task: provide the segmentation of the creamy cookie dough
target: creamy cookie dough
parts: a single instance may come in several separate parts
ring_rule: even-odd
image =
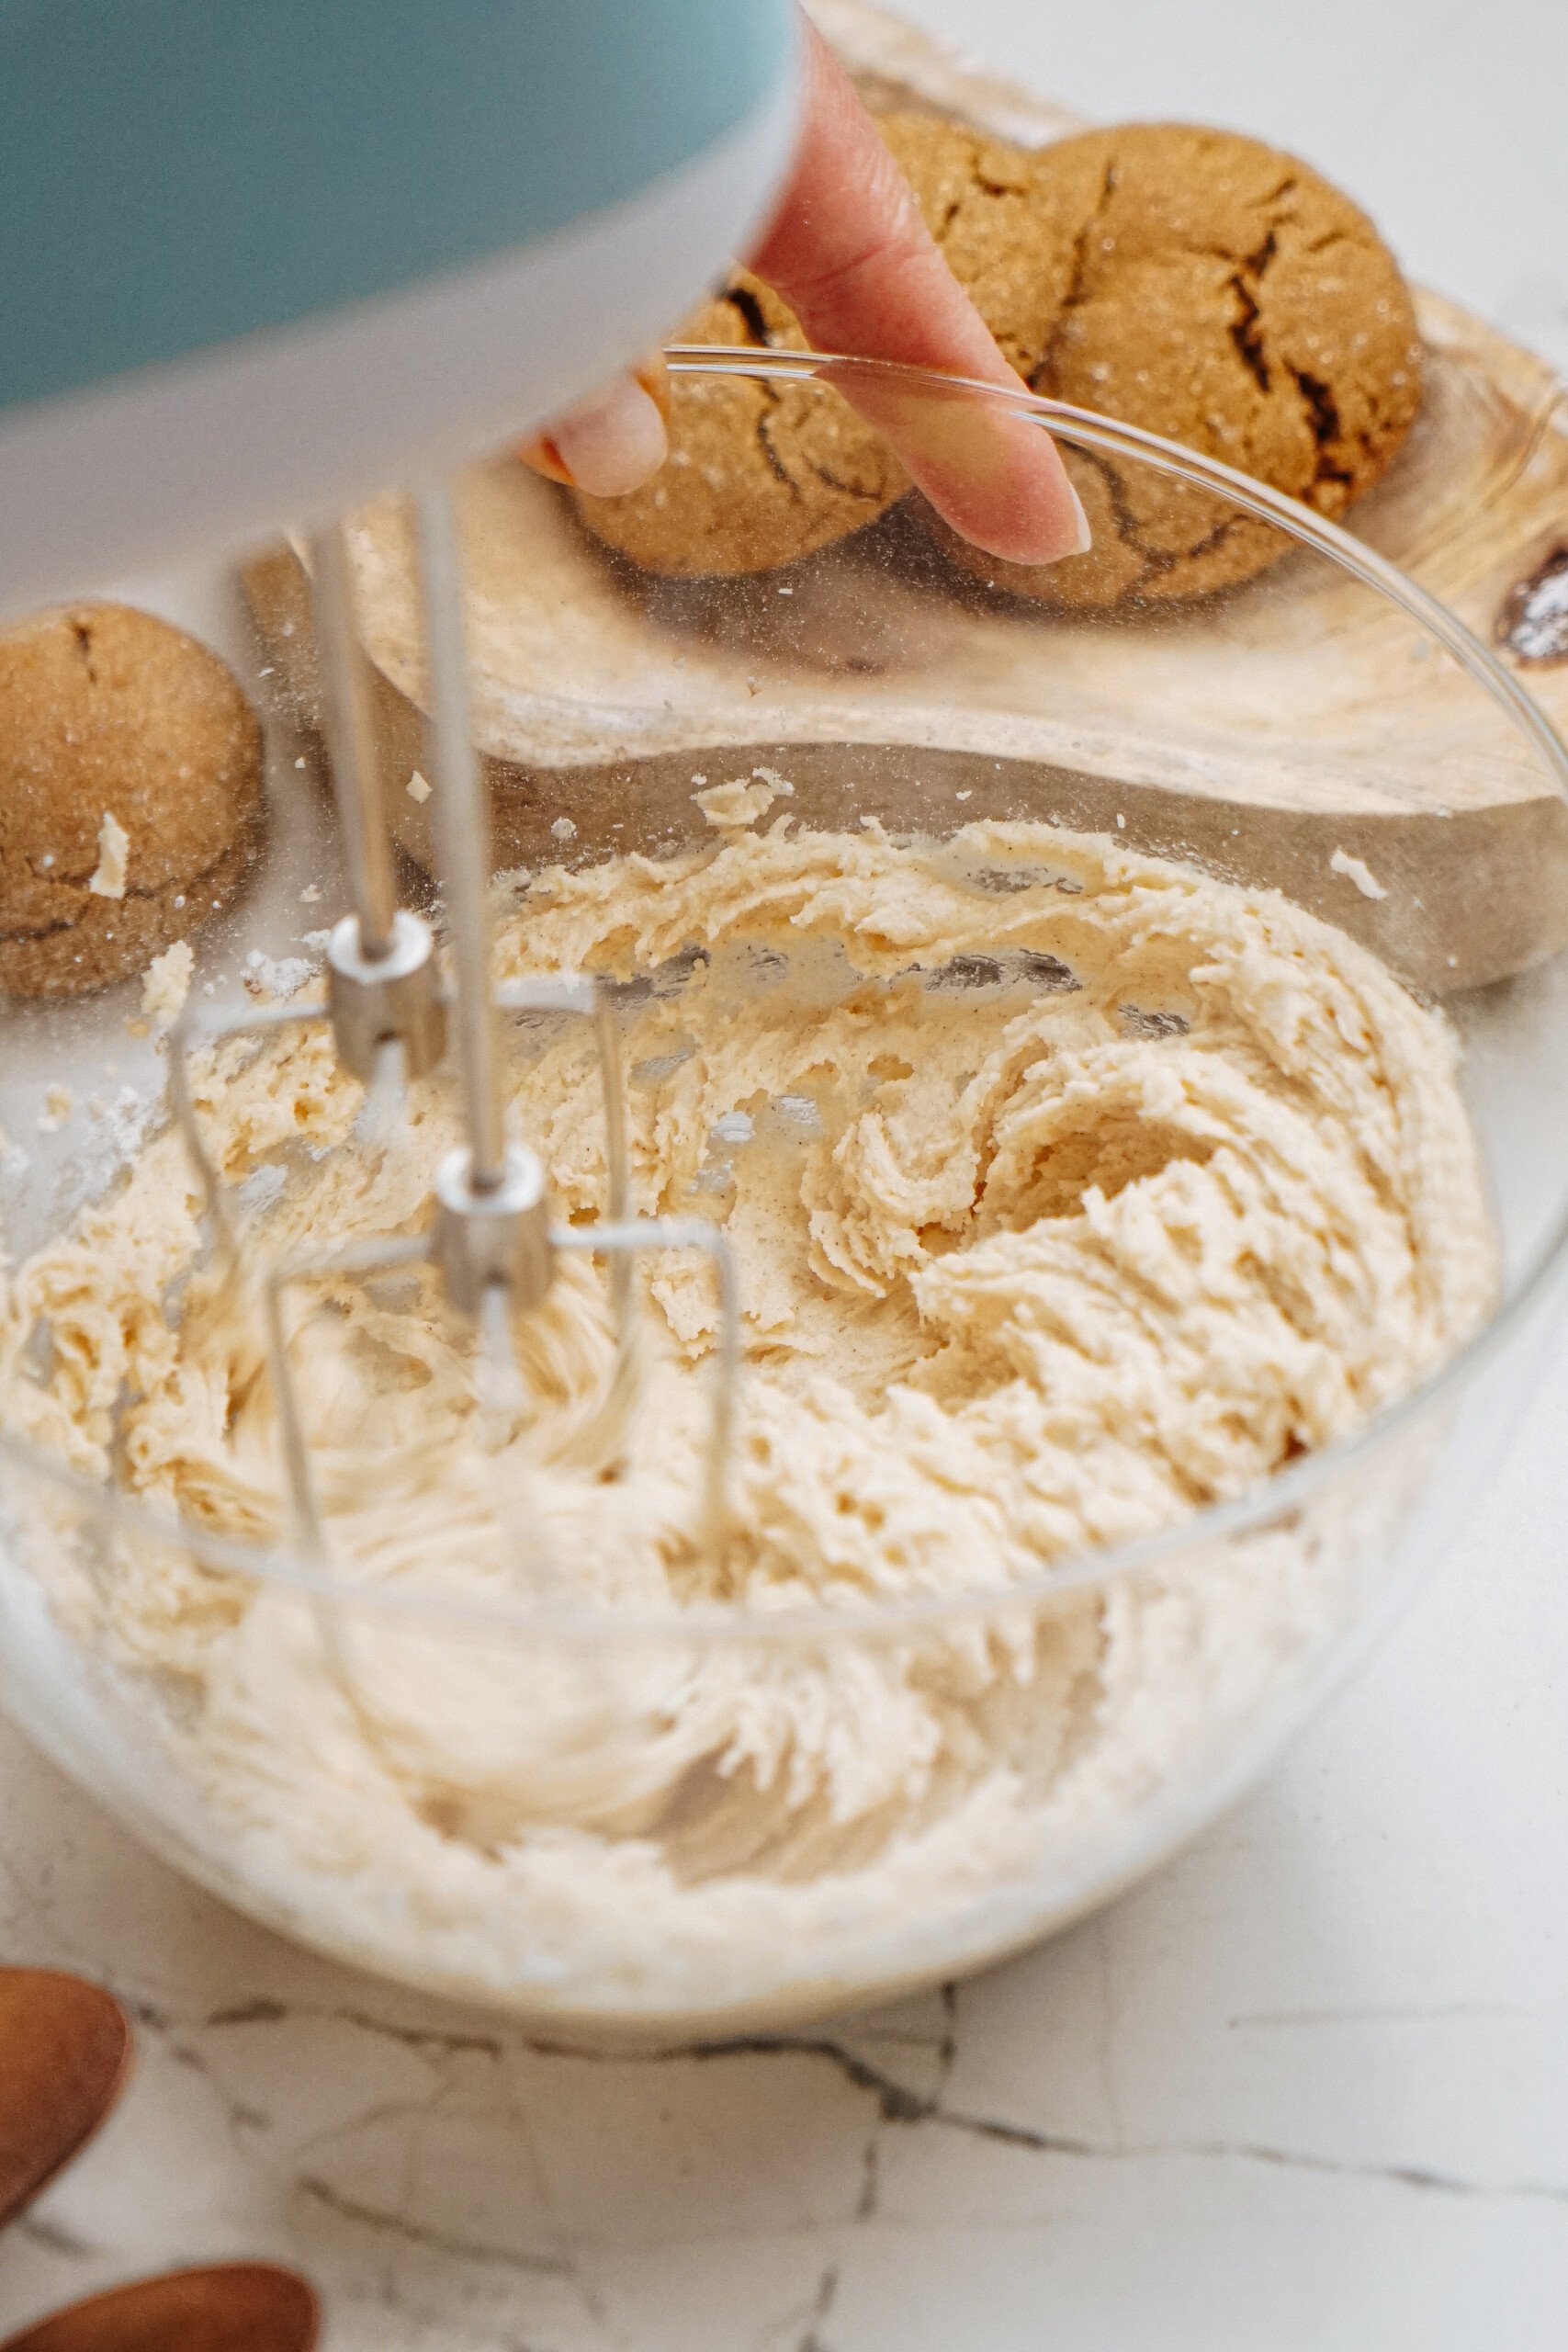
[[[1450,1029],[1348,938],[1280,899],[1047,826],[974,824],[942,845],[796,830],[785,808],[761,834],[728,831],[697,851],[538,875],[501,926],[502,972],[600,970],[622,978],[637,1211],[716,1216],[738,1253],[747,1355],[733,1473],[738,1528],[722,1560],[693,1544],[717,1310],[703,1261],[669,1254],[649,1274],[644,1398],[628,1426],[611,1407],[612,1326],[603,1272],[569,1259],[544,1309],[515,1330],[527,1402],[507,1419],[477,1396],[472,1351],[422,1278],[299,1298],[294,1350],[336,1574],[377,1599],[434,1591],[458,1609],[536,1608],[642,1632],[592,1649],[362,1607],[330,1639],[307,1599],[195,1568],[171,1546],[121,1545],[113,1577],[62,1582],[66,1616],[168,1698],[168,1745],[220,1820],[231,1861],[318,1937],[454,1986],[599,2015],[763,2009],[807,1982],[825,1998],[952,1959],[958,1921],[989,1902],[1024,1922],[1032,1874],[1116,1827],[1248,1710],[1348,1600],[1346,1563],[1309,1512],[1142,1577],[909,1625],[897,1639],[699,1639],[690,1612],[740,1604],[756,1618],[1026,1589],[1091,1547],[1156,1532],[1362,1423],[1442,1362],[1488,1309],[1494,1257]],[[119,1193],[10,1277],[0,1335],[4,1419],[77,1466],[232,1535],[288,1538],[256,1302],[228,1297],[201,1251],[197,1193],[175,1136],[152,1143]],[[389,1148],[355,1140],[361,1094],[315,1030],[221,1049],[199,1080],[200,1115],[227,1180],[252,1206],[251,1258],[419,1226],[454,1108],[427,1086]],[[560,1021],[515,1030],[512,1115],[547,1160],[562,1217],[596,1216],[605,1184],[597,1075],[585,1027]]]

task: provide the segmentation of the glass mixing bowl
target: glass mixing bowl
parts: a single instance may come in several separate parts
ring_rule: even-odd
[[[1568,1231],[1568,1105],[1560,1041],[1568,969],[1568,757],[1502,662],[1385,559],[1419,490],[1419,445],[1346,532],[1216,465],[1096,415],[904,371],[783,352],[678,350],[670,363],[708,552],[660,572],[585,530],[567,494],[501,459],[464,483],[474,703],[502,874],[645,853],[644,873],[741,829],[714,830],[694,792],[761,786],[754,822],[905,841],[996,922],[999,945],[872,977],[829,960],[807,977],[817,1008],[891,989],[976,1026],[1076,984],[1064,961],[1018,945],[1017,909],[1081,894],[1080,833],[1289,899],[1353,935],[1456,1027],[1499,1253],[1495,1306],[1456,1351],[1309,1453],[1283,1435],[1265,1477],[1192,1490],[1184,1514],[1090,1544],[1040,1541],[1033,1566],[1003,1575],[973,1528],[900,1586],[730,1590],[719,1574],[604,1607],[559,1558],[545,1576],[517,1520],[486,1578],[454,1578],[415,1542],[386,1575],[344,1574],[290,1543],[273,1465],[251,1460],[248,1516],[134,1491],[137,1394],[104,1395],[73,1463],[19,1436],[17,1398],[61,1376],[62,1292],[12,1295],[0,1531],[0,1690],[28,1735],[180,1869],[274,1926],[355,1963],[586,2036],[728,2033],[800,2019],[974,1967],[1062,1926],[1143,1873],[1244,1790],[1321,1699],[1482,1491],[1544,1325],[1538,1309]],[[248,616],[216,572],[126,591],[210,638],[242,669],[267,718],[270,831],[243,899],[197,939],[196,1001],[214,1012],[302,984],[344,899],[344,866],[316,733],[306,572],[286,546],[247,567]],[[165,1117],[164,1054],[133,983],[72,1001],[12,1000],[0,1013],[0,1206],[13,1270],[117,1193]],[[898,410],[935,454],[1004,469],[1041,430],[1071,453],[1100,545],[1045,582],[962,558],[863,424]],[[403,513],[394,501],[349,529],[389,804],[410,902],[431,904],[419,626]],[[708,1150],[681,1206],[729,1216],[767,1117],[828,1125],[812,1101],[763,1104]],[[249,1257],[265,1263],[276,1199],[310,1177],[308,1149],[236,1168]],[[680,1002],[705,952],[693,939],[623,981],[621,1020]],[[1190,973],[1175,972],[1163,1002],[1120,1003],[1121,1030],[1156,1057],[1181,1037]],[[420,1427],[358,1400],[352,1443],[372,1490]],[[558,1034],[537,1019],[510,1024],[507,1049],[519,1083]],[[186,1265],[148,1295],[171,1349],[188,1311]],[[1055,1214],[1081,1214],[1093,1157],[1064,1165]],[[680,1084],[682,1049],[632,1069],[633,1091]],[[669,509],[651,492],[641,524],[659,561]],[[756,1375],[769,1341],[751,1321],[739,1396]],[[833,1769],[805,1791],[790,1778],[804,1749]],[[265,1042],[225,1049],[235,1069],[285,1050]],[[669,1409],[670,1385],[649,1379],[639,1410]]]

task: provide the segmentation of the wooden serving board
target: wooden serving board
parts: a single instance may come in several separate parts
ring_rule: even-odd
[[[781,575],[715,585],[649,580],[606,561],[554,489],[507,460],[476,469],[463,485],[478,734],[492,787],[500,864],[521,866],[704,833],[693,786],[774,765],[796,786],[791,811],[808,823],[875,814],[895,826],[944,831],[978,815],[1046,815],[1199,860],[1238,879],[1274,885],[1365,939],[1414,983],[1438,991],[1495,980],[1568,944],[1568,810],[1508,723],[1416,628],[1317,560],[1298,552],[1247,589],[1161,620],[1082,624],[959,592],[919,559],[915,526],[897,517]],[[1568,395],[1544,365],[1438,297],[1418,296],[1427,385],[1422,417],[1390,476],[1352,511],[1353,527],[1503,650],[1560,726],[1568,727],[1568,627],[1554,633],[1554,583],[1568,572]],[[411,855],[430,862],[428,812],[401,788],[423,758],[423,668],[406,513],[393,501],[356,517],[350,535],[395,826]],[[900,21],[850,0],[816,0],[814,12],[875,104],[928,107],[1028,144],[1074,127],[1063,111],[963,65]],[[269,652],[310,715],[313,702],[307,585],[295,556],[283,549],[250,566],[246,585]]]

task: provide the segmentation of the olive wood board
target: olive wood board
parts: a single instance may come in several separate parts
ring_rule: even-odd
[[[1513,725],[1415,625],[1316,557],[1298,549],[1249,586],[1159,617],[1077,622],[959,586],[929,554],[918,525],[900,513],[785,571],[723,583],[656,580],[604,556],[555,488],[507,458],[475,468],[461,484],[476,735],[491,787],[499,867],[530,866],[703,837],[694,790],[765,764],[795,786],[787,811],[810,824],[878,816],[897,829],[944,831],[978,816],[1046,816],[1282,890],[1370,944],[1415,985],[1438,991],[1494,981],[1568,944],[1568,810]],[[1543,363],[1440,297],[1417,293],[1427,380],[1421,418],[1388,476],[1351,511],[1352,528],[1494,643],[1560,727],[1568,727],[1568,623],[1554,625],[1568,565],[1568,391]],[[354,517],[349,535],[392,822],[402,847],[431,865],[429,804],[405,789],[424,758],[423,670],[407,508],[389,500]],[[1074,127],[1063,110],[964,66],[919,32],[854,0],[815,0],[814,13],[874,104],[926,107],[1033,145]],[[307,581],[296,552],[282,547],[248,565],[244,583],[270,662],[308,722],[316,709]]]

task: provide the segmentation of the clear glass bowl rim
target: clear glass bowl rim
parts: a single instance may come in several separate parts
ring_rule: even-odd
[[[421,1621],[479,1635],[502,1632],[590,1650],[637,1642],[815,1642],[849,1636],[897,1638],[959,1620],[987,1618],[1146,1572],[1196,1544],[1234,1538],[1294,1508],[1461,1394],[1530,1317],[1568,1254],[1568,1182],[1557,1215],[1481,1330],[1433,1375],[1346,1437],[1305,1456],[1231,1500],[1207,1506],[1155,1534],[1074,1557],[1026,1580],[910,1597],[765,1610],[739,1604],[594,1614],[561,1600],[487,1605],[418,1588],[348,1585],[288,1545],[255,1545],[202,1530],[163,1509],[101,1485],[0,1429],[0,1461],[128,1537],[174,1545],[208,1569],[385,1618]],[[1568,801],[1568,748],[1539,705],[1467,625],[1386,559],[1299,502],[1199,452],[1125,423],[1030,392],[892,362],[745,346],[669,345],[664,356],[671,375],[833,384],[852,399],[858,386],[990,406],[1078,447],[1131,458],[1166,475],[1213,491],[1325,558],[1392,604],[1444,647],[1474,684],[1499,706],[1535,751],[1560,796]]]

